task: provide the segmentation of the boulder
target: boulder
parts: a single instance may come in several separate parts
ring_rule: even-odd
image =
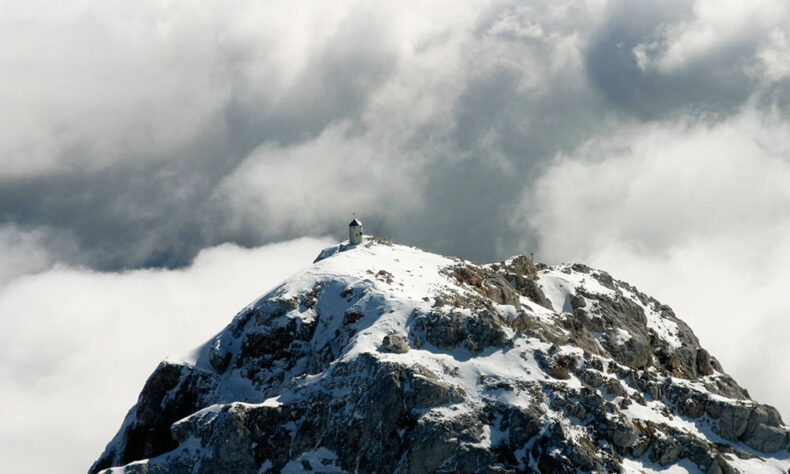
[[[694,419],[701,417],[705,412],[705,406],[693,397],[688,397],[682,402],[678,406],[678,411],[684,416]]]
[[[749,416],[746,429],[741,439],[749,446],[760,451],[767,452],[773,452],[781,450],[787,447],[788,443],[788,433],[783,427],[782,421],[778,412],[775,408],[765,405],[757,405],[752,410]]]
[[[706,412],[713,418],[719,420],[719,424],[714,429],[719,435],[728,440],[735,441],[739,439],[744,433],[748,425],[751,410],[747,405],[730,403],[723,401],[709,403]]]
[[[712,366],[710,354],[704,349],[701,348],[697,350],[696,361],[697,371],[699,375],[705,376],[712,375],[714,371]]]
[[[607,436],[615,447],[623,450],[630,447],[636,442],[639,437],[640,432],[630,421],[620,418],[609,421],[606,431]]]
[[[666,466],[676,461],[682,450],[681,444],[671,437],[662,436],[654,438],[649,454],[649,458],[652,462],[656,462],[662,466]]]
[[[735,474],[739,473],[726,461],[723,456],[717,455],[714,460],[710,465],[705,474]]]
[[[382,341],[382,348],[386,351],[400,354],[405,353],[409,351],[409,346],[408,339],[402,336],[393,334],[385,336]]]
[[[542,425],[542,415],[541,411],[538,407],[532,406],[528,408],[513,406],[508,413],[509,426],[508,435],[508,442],[513,450],[521,449],[530,439],[541,431]]]

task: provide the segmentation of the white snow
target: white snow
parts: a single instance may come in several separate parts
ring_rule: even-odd
[[[660,338],[667,342],[670,347],[676,350],[680,348],[682,344],[678,336],[679,330],[677,323],[669,319],[662,316],[651,307],[643,304],[636,296],[626,290],[624,294],[641,307],[644,311],[647,321],[647,327],[656,332]]]
[[[308,471],[304,463],[310,466],[310,470],[314,472],[327,473],[341,473],[346,472],[335,465],[337,458],[336,454],[327,448],[322,447],[303,454],[297,458],[285,465],[281,471],[281,474],[301,474]]]
[[[670,347],[677,349],[681,347],[681,342],[678,337],[679,330],[676,322],[662,316],[651,307],[642,303],[637,295],[626,288],[620,286],[616,291],[602,285],[591,273],[583,273],[572,270],[572,265],[562,264],[539,272],[539,281],[544,292],[557,312],[572,312],[570,301],[571,295],[576,294],[581,287],[588,293],[616,297],[618,293],[634,302],[642,308],[647,320],[647,327],[655,331],[660,338],[667,342]]]
[[[539,281],[544,293],[551,302],[555,311],[571,313],[570,296],[576,293],[580,287],[591,293],[611,296],[617,293],[599,283],[591,274],[576,272],[572,270],[570,265],[564,264],[539,272]]]
[[[681,459],[678,463],[663,467],[646,459],[637,459],[623,458],[622,466],[624,474],[688,474],[699,473],[700,469],[693,463],[687,459]]]
[[[733,455],[727,455],[726,458],[729,464],[741,473],[756,474],[784,474],[788,472],[788,465],[790,465],[790,453],[786,452],[772,454],[772,457],[764,458],[759,457],[747,460],[741,459]]]
[[[279,401],[280,395],[273,397],[267,399],[263,401],[261,405],[263,406],[272,407],[278,407],[283,405],[283,403]]]
[[[630,333],[627,331],[621,328],[616,328],[616,336],[615,341],[618,345],[622,345],[629,341],[632,337]]]

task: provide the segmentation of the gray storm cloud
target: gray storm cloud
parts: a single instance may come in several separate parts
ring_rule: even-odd
[[[712,2],[611,2],[491,2],[390,6],[352,2],[306,8],[295,2],[189,6],[142,2],[78,2],[53,9],[46,3],[6,3],[2,47],[2,168],[0,172],[0,223],[35,232],[44,227],[67,234],[80,250],[59,256],[68,262],[103,269],[185,265],[203,247],[229,241],[249,246],[309,234],[341,233],[337,216],[359,211],[376,231],[442,252],[488,261],[522,250],[523,237],[538,238],[526,227],[509,225],[519,195],[534,182],[555,155],[571,153],[587,141],[634,124],[677,120],[685,116],[730,117],[750,102],[758,110],[787,109],[787,8],[780,2],[729,5],[725,12]],[[498,229],[495,240],[484,234],[491,228]]]

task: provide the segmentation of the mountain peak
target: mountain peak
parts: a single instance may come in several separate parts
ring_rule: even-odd
[[[313,263],[238,313],[229,325],[187,360],[162,362],[146,383],[139,400],[90,472],[118,466],[118,472],[439,472],[577,472],[658,472],[666,466],[711,472],[788,472],[788,430],[774,408],[754,402],[699,343],[692,331],[669,307],[604,272],[580,264],[536,265],[524,255],[484,266],[367,236],[360,245],[340,245],[324,250]]]

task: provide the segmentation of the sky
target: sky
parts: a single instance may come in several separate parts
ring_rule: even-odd
[[[790,325],[790,111],[790,4],[782,0],[542,1],[219,1],[0,0],[0,342],[1,407],[0,463],[26,473],[68,458],[68,472],[83,472],[110,439],[158,359],[190,349],[220,330],[238,309],[311,260],[320,248],[343,238],[352,212],[364,222],[366,231],[436,252],[488,263],[528,251],[546,263],[578,261],[602,268],[672,306],[724,366],[757,400],[773,404],[790,419],[790,345],[785,344]],[[47,456],[33,443],[47,443]]]

